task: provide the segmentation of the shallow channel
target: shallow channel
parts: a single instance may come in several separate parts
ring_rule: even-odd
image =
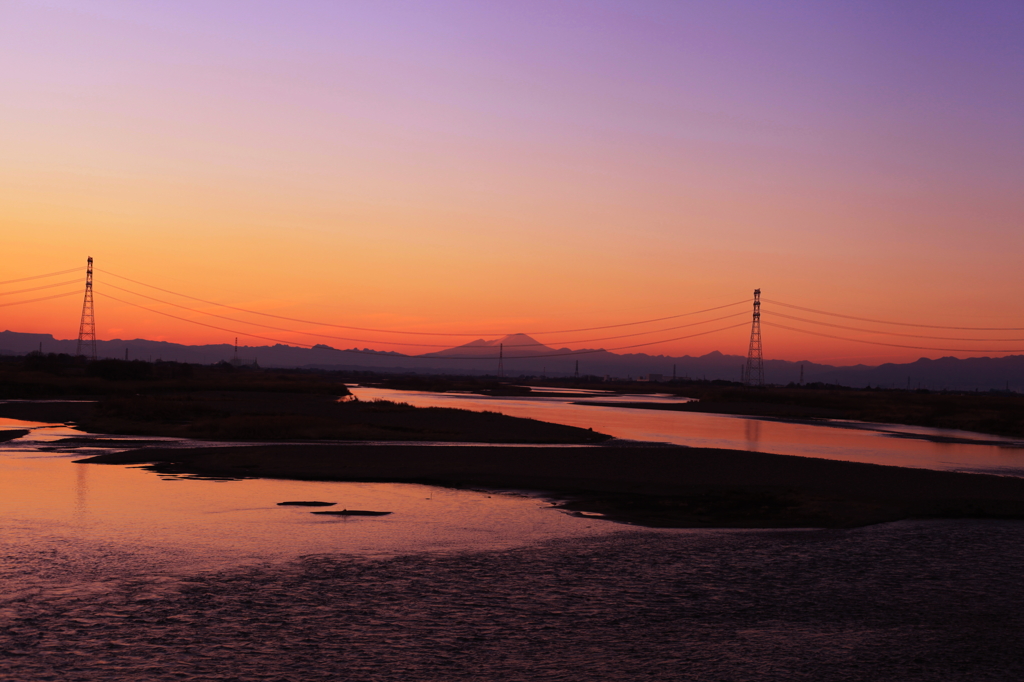
[[[588,401],[645,402],[672,402],[672,397],[661,395],[628,396],[598,391],[573,393],[570,397],[545,395],[517,397],[491,397],[474,394],[406,391],[356,386],[350,389],[361,400],[386,399],[424,407],[433,406],[496,411],[513,416],[530,418],[587,428],[626,440],[663,442],[694,447],[737,449],[791,455],[909,467],[1017,476],[1024,477],[1024,442],[1000,437],[963,431],[860,422],[828,420],[812,423],[727,415],[575,404]],[[949,439],[983,441],[987,444],[940,441]]]

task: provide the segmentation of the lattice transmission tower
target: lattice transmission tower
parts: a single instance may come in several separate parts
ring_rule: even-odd
[[[93,258],[89,257],[87,263],[87,272],[83,307],[77,345],[76,355],[85,357],[90,360],[97,360],[93,294]]]
[[[747,386],[764,386],[764,380],[760,319],[760,289],[755,289],[754,294],[752,327],[745,373],[745,382]]]

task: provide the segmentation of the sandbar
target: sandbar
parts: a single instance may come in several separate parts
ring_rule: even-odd
[[[399,444],[284,443],[247,446],[181,449],[148,448],[89,457],[80,463],[149,464],[159,472],[224,477],[259,477],[311,480],[408,482],[467,488],[534,491],[554,500],[564,510],[612,520],[659,527],[854,527],[909,518],[979,518],[1024,519],[1024,478],[937,471],[734,450],[645,445],[551,446],[434,446]]]

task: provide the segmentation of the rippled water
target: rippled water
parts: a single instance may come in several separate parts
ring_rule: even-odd
[[[1024,680],[1024,592],[1019,575],[1024,537],[1023,524],[991,522],[905,522],[852,531],[755,532],[677,531],[622,533],[600,538],[562,539],[505,550],[410,555],[374,560],[328,552],[258,567],[161,575],[127,561],[107,573],[82,575],[69,565],[67,588],[12,596],[0,608],[0,671],[11,679],[108,680],[681,680]]]
[[[536,498],[420,486],[163,477],[139,468],[71,463],[93,448],[53,442],[77,432],[57,424],[0,446],[0,679],[26,680],[707,680],[1024,680],[1024,580],[1024,522],[905,522],[852,530],[740,531],[645,530],[562,514]],[[305,499],[336,501],[340,506],[395,511],[381,518],[326,518],[276,502]],[[5,420],[0,429],[27,425]]]
[[[665,442],[694,447],[741,449],[773,453],[920,468],[1024,476],[1024,442],[990,435],[951,430],[843,421],[830,421],[820,425],[717,414],[603,407],[572,404],[586,399],[626,402],[670,401],[668,396],[610,396],[590,391],[571,397],[489,397],[471,394],[401,391],[366,387],[353,387],[352,392],[364,401],[379,398],[404,402],[423,407],[436,406],[499,411],[506,414],[593,429],[622,439]],[[997,444],[987,445],[931,441],[933,437],[983,440]]]

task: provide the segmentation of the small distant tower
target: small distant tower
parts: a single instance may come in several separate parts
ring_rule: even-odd
[[[85,290],[80,327],[77,344],[76,356],[83,356],[90,360],[97,360],[97,351],[95,329],[93,294],[93,258],[89,257],[87,261],[87,268]]]
[[[575,368],[574,377],[575,379],[579,379],[579,360],[575,361]]]
[[[499,353],[498,374],[498,378],[503,378],[503,342],[499,346]]]
[[[749,386],[764,386],[764,380],[760,319],[760,289],[755,289],[754,294],[752,327],[745,373],[745,383]]]
[[[234,353],[232,358],[230,364],[237,367],[241,365],[241,361],[238,355],[238,338],[236,336],[234,346]]]

